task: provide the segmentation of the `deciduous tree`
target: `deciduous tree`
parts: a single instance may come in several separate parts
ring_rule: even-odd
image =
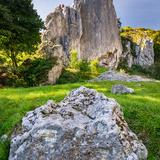
[[[23,52],[27,52],[30,53],[36,50],[37,44],[39,43],[40,39],[40,35],[39,31],[43,28],[43,23],[41,19],[34,8],[32,2],[32,0],[0,0],[0,50],[1,50],[5,51],[6,55],[10,58],[14,67],[17,67],[17,55]]]

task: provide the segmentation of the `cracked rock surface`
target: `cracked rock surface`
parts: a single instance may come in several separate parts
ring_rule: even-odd
[[[38,108],[33,111],[27,113],[25,117],[23,118],[21,126],[14,132],[12,136],[9,160],[143,160],[147,159],[147,149],[137,137],[129,128],[124,118],[119,104],[113,99],[108,98],[104,95],[94,90],[83,87],[73,90],[64,100],[57,104],[53,103],[52,101],[48,101],[45,105]]]

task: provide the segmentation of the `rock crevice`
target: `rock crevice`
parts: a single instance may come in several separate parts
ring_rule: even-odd
[[[129,128],[124,118],[119,104],[113,99],[108,98],[104,95],[88,88],[80,87],[80,88],[73,90],[64,100],[57,104],[50,101],[45,105],[30,112],[23,118],[21,128],[15,131],[15,132],[12,136],[11,146],[9,160],[32,160],[37,159],[60,160],[102,160],[100,159],[109,160],[143,160],[147,159],[147,152],[146,148],[133,132]]]

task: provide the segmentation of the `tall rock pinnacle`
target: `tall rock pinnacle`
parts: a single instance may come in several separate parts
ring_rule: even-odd
[[[74,4],[73,7],[66,7],[62,5],[56,8],[54,12],[49,14],[46,19],[46,29],[43,34],[42,39],[42,43],[46,42],[43,49],[46,54],[52,57],[56,57],[59,61],[58,64],[63,64],[65,67],[66,63],[67,58],[69,61],[70,51],[71,49],[77,50],[79,58],[88,60],[99,59],[100,63],[104,65],[108,66],[112,68],[116,68],[118,64],[122,51],[122,47],[119,32],[116,13],[113,4],[113,0],[74,0]],[[53,47],[54,44],[57,47]]]

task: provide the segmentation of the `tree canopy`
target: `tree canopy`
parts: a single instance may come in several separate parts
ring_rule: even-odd
[[[4,50],[8,57],[12,59],[13,66],[17,67],[17,63],[16,58],[19,53],[26,52],[30,53],[31,52],[35,51],[38,43],[39,43],[40,39],[40,35],[39,31],[43,28],[43,23],[37,12],[33,7],[32,0],[0,0],[0,46],[0,50]]]

